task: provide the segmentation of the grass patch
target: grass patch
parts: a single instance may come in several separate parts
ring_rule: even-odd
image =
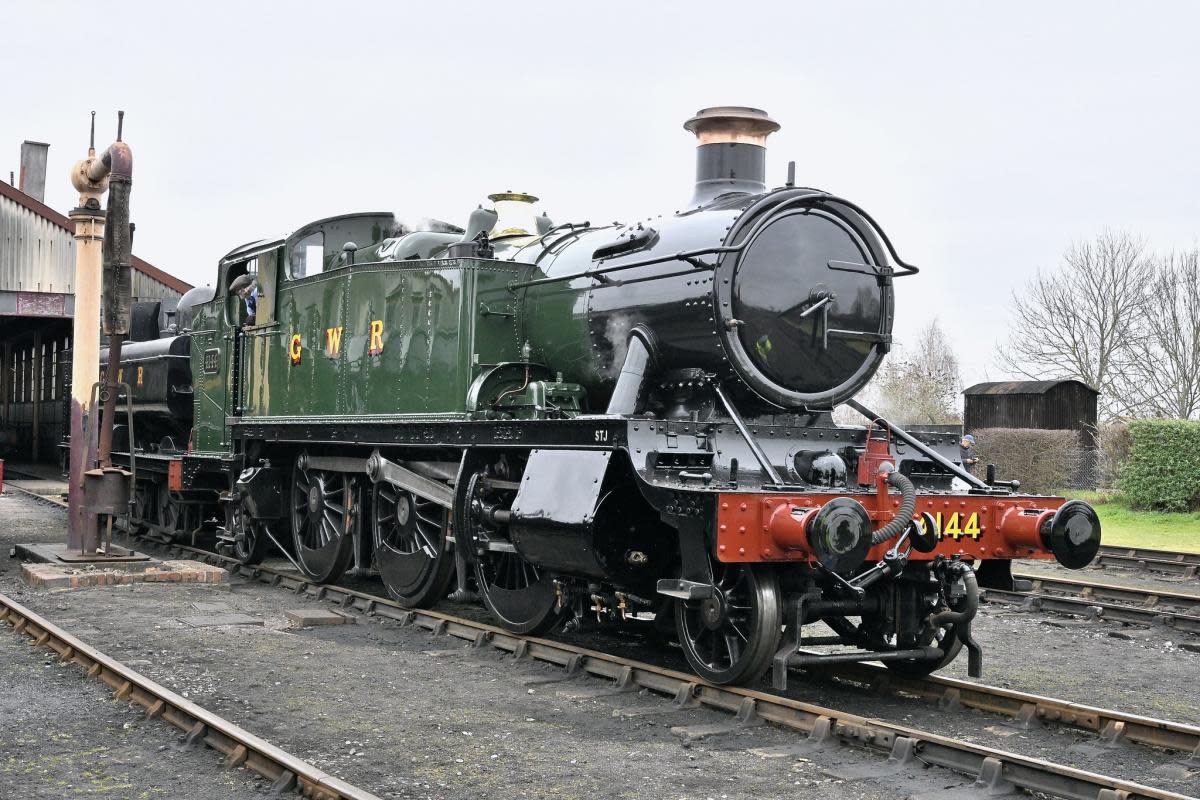
[[[1070,498],[1084,500],[1094,506],[1101,521],[1103,544],[1193,552],[1200,552],[1200,512],[1187,512],[1181,513],[1132,510],[1125,499],[1118,495],[1074,491],[1065,494]]]

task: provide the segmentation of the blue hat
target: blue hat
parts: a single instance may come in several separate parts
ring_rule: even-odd
[[[971,444],[975,444],[977,439],[972,435],[968,434],[963,437],[963,439]]]

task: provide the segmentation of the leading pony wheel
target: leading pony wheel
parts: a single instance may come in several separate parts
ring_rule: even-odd
[[[329,583],[337,580],[348,566],[353,554],[353,538],[351,534],[357,509],[357,489],[350,474],[302,468],[306,456],[300,455],[293,472],[291,517],[293,540],[299,565],[308,578],[317,583]]]
[[[779,646],[783,623],[778,578],[774,569],[767,565],[725,564],[718,562],[713,564],[716,591],[713,597],[700,600],[676,601],[676,628],[680,643],[689,664],[696,673],[707,681],[718,684],[743,684],[755,681],[767,670]]]

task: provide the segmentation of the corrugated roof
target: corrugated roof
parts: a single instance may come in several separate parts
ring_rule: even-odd
[[[66,231],[74,236],[74,223],[67,217],[3,181],[0,181],[0,195],[9,199]],[[135,255],[132,258],[132,267],[136,270],[182,294],[194,287],[190,284],[156,267]]]
[[[1043,394],[1062,384],[1071,383],[1077,384],[1094,394],[1100,394],[1097,390],[1080,381],[1073,379],[1055,379],[1057,380],[1034,381],[1011,381],[978,383],[963,390],[963,395],[1001,395],[1024,394]]]

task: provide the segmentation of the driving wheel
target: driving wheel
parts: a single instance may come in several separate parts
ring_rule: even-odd
[[[505,628],[520,634],[539,634],[551,631],[566,619],[569,610],[560,607],[553,577],[527,561],[520,555],[509,538],[506,525],[501,521],[516,495],[516,484],[490,478],[485,473],[474,473],[459,494],[456,519],[460,521],[456,535],[474,556],[476,582],[485,605]]]
[[[431,606],[444,597],[453,574],[454,564],[447,542],[447,510],[433,502],[385,482],[375,484],[373,495],[372,532],[376,567],[390,595],[403,605],[417,608]]]
[[[292,499],[292,533],[298,563],[306,575],[316,583],[334,582],[344,573],[353,554],[353,538],[351,534],[357,509],[357,488],[350,474],[305,468],[306,456],[300,455],[293,472]]]

